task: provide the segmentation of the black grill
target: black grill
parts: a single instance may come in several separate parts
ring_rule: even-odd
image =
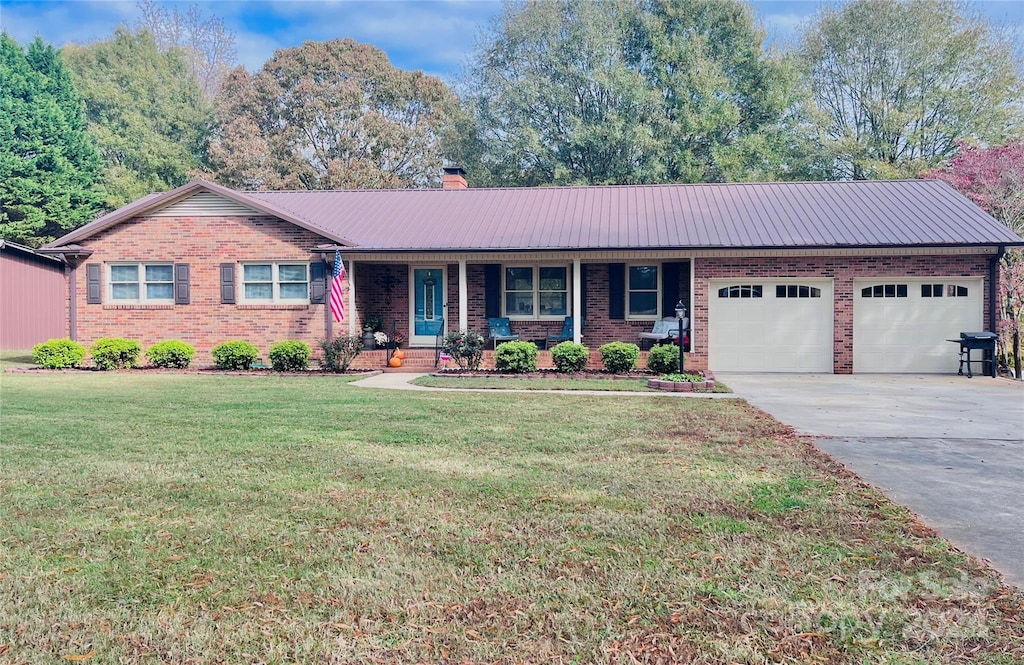
[[[959,344],[959,358],[960,362],[958,375],[963,375],[964,364],[966,364],[968,378],[972,378],[971,362],[980,363],[984,372],[987,362],[992,378],[996,377],[995,349],[997,337],[996,333],[985,331],[979,332],[960,332],[960,340],[948,340]],[[974,349],[982,352],[982,358],[975,360],[971,360],[971,353]]]

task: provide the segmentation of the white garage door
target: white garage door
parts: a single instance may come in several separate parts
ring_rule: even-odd
[[[926,280],[882,279],[858,280],[854,282],[854,372],[923,373],[937,373],[955,371],[957,367],[957,346],[946,339],[958,339],[961,331],[983,331],[983,282],[979,279],[947,278],[930,278]]]
[[[711,280],[709,287],[709,368],[719,371],[781,372],[817,372],[831,373],[833,369],[833,286],[831,280],[773,281],[743,280]]]

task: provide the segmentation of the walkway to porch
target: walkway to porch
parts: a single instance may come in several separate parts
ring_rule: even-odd
[[[415,349],[403,349],[405,356],[402,366],[398,368],[386,368],[387,351],[383,349],[364,351],[352,362],[351,369],[363,370],[368,369],[380,369],[391,372],[409,372],[416,373],[429,372],[434,370],[435,353],[433,349],[413,348]],[[549,369],[554,368],[550,351],[538,350],[537,369]],[[588,369],[595,370],[603,369],[600,353],[592,349]],[[485,350],[481,369],[494,369],[494,350]],[[646,368],[647,351],[641,351],[637,364],[637,368]],[[448,367],[456,367],[455,362],[449,361]]]

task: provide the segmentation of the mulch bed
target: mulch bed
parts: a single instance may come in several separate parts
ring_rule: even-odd
[[[367,377],[382,374],[382,370],[351,370],[344,372],[329,372],[315,369],[299,372],[277,372],[264,368],[248,370],[222,370],[212,367],[189,368],[184,369],[149,367],[143,367],[121,370],[103,370],[93,367],[88,367],[57,369],[47,369],[40,367],[16,367],[7,369],[6,373],[24,374],[43,373],[101,373],[120,374],[143,373],[213,375],[242,376],[273,376],[318,377],[358,376]]]

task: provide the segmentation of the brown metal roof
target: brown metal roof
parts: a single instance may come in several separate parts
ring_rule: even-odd
[[[937,180],[672,185],[443,190],[370,190],[239,192],[201,181],[131,204],[69,234],[51,245],[77,241],[114,223],[165,204],[201,186],[293,222],[358,251],[539,250],[565,249],[865,247],[1024,244],[1022,240],[947,184]]]
[[[319,192],[303,191],[252,192],[247,195],[299,214],[351,239],[359,250],[513,250],[663,248],[785,248],[794,247],[1021,244],[1022,240],[947,184],[936,180],[576,187],[498,189],[369,191],[361,190]]]

